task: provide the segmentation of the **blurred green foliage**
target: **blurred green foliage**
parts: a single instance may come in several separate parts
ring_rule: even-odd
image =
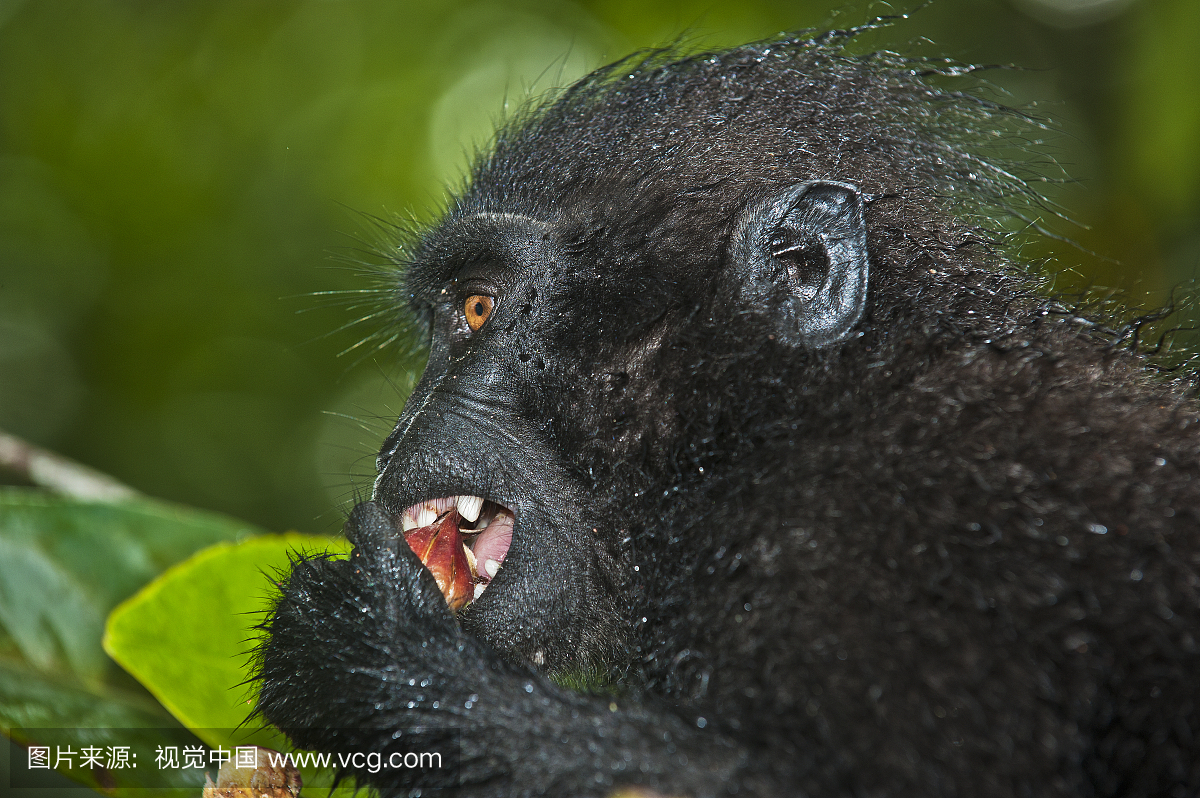
[[[126,602],[142,585],[198,550],[215,544],[227,544],[218,550],[258,551],[301,536],[260,536],[261,530],[220,515],[142,498],[103,504],[62,497],[31,489],[0,487],[0,731],[25,744],[82,746],[188,744],[199,742],[132,677],[106,656],[101,647],[106,615],[120,602]],[[147,664],[140,652],[180,640],[179,632],[199,625],[233,630],[231,636],[246,639],[248,619],[238,611],[262,607],[269,588],[261,569],[272,563],[264,557],[228,570],[226,580],[209,580],[197,590],[177,592],[174,616],[147,616],[136,634],[126,631],[123,663]],[[184,668],[191,668],[191,678],[179,680],[181,688],[197,692],[197,683],[210,687],[204,696],[211,706],[229,706],[246,658],[234,645],[211,651],[212,635],[184,639],[200,649],[170,647],[170,656]],[[65,774],[92,786],[145,786],[150,771],[122,770],[98,772],[92,768],[64,766]],[[9,757],[0,750],[0,785],[9,786]],[[188,773],[170,773],[167,777],[189,785]],[[176,566],[168,574],[188,569]]]
[[[0,426],[104,470],[149,494],[230,513],[270,528],[328,532],[338,528],[346,503],[369,492],[374,451],[422,364],[402,348],[337,356],[373,330],[371,324],[341,328],[371,310],[347,309],[313,293],[372,287],[372,279],[349,264],[386,245],[386,229],[371,218],[429,217],[505,108],[636,48],[679,40],[719,47],[806,26],[852,25],[888,6],[857,7],[832,17],[828,0],[675,0],[654,4],[622,0],[437,0],[200,0],[180,3],[145,0],[0,0]],[[1027,248],[1030,259],[1047,258],[1066,288],[1094,283],[1124,287],[1133,301],[1153,303],[1194,279],[1200,256],[1200,4],[1190,0],[940,0],[907,21],[866,37],[864,45],[1030,68],[989,74],[988,80],[1064,128],[1048,149],[1080,184],[1050,190],[1086,228],[1054,227],[1104,258],[1051,239]]]

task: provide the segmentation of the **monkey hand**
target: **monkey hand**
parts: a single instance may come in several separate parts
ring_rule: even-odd
[[[275,608],[262,627],[265,634],[257,655],[258,713],[285,732],[299,748],[350,755],[379,753],[394,732],[410,731],[410,742],[438,749],[457,746],[456,726],[474,694],[468,674],[483,668],[480,647],[464,637],[431,574],[415,556],[386,513],[372,502],[356,506],[345,526],[346,535],[354,545],[349,558],[319,555],[300,558],[283,584]]]
[[[706,795],[718,792],[742,758],[734,746],[716,733],[705,734],[673,713],[653,711],[642,701],[582,694],[559,687],[529,667],[505,661],[483,643],[461,631],[433,577],[407,545],[389,516],[375,504],[366,502],[353,510],[345,530],[354,547],[348,560],[318,555],[297,561],[267,622],[258,660],[258,712],[304,749],[333,753],[344,770],[388,793],[419,787],[452,786],[462,795],[566,794],[602,796],[623,785],[639,784],[672,794]],[[437,750],[443,757],[440,771],[385,766],[389,755]],[[369,755],[385,765],[371,773]]]

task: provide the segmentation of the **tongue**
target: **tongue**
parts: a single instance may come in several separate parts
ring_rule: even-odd
[[[431,525],[410,530],[403,535],[407,543],[433,575],[438,586],[453,611],[459,611],[473,599],[475,574],[467,555],[459,528],[460,516],[456,509],[451,509],[447,514]]]

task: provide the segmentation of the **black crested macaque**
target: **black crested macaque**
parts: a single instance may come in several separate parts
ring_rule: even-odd
[[[1039,201],[1029,182],[982,148],[1025,124],[1019,114],[944,87],[964,66],[845,52],[848,34],[775,40],[702,55],[642,54],[600,70],[508,123],[441,220],[402,249],[395,297],[429,331],[429,364],[380,454],[373,498],[349,514],[350,558],[299,558],[285,583],[259,648],[259,713],[307,749],[391,752],[415,731],[460,745],[452,796],[606,796],[630,787],[665,796],[1196,796],[1200,790],[1200,425],[1190,380],[1165,373],[1128,345],[1132,333],[1048,299],[1036,274],[1015,266],[1005,237],[989,220]],[[351,772],[387,795],[422,791],[411,772]]]

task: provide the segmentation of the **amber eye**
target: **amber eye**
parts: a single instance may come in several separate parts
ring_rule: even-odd
[[[468,325],[472,331],[478,331],[486,322],[492,313],[494,302],[492,297],[485,295],[474,295],[467,298],[464,305],[464,314]]]

